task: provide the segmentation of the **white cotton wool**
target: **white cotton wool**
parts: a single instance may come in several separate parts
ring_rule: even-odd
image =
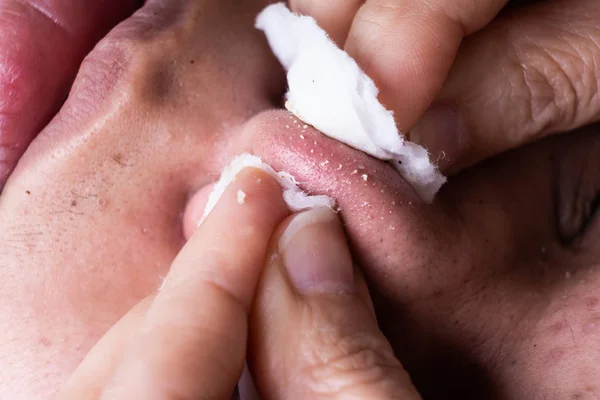
[[[330,197],[322,195],[311,196],[302,191],[298,186],[294,177],[286,172],[277,172],[258,157],[250,154],[243,154],[236,157],[224,170],[209,197],[201,222],[201,224],[213,209],[229,185],[242,170],[249,167],[257,168],[271,175],[281,187],[283,191],[283,198],[291,212],[295,212],[318,207],[326,207],[333,208],[336,204]],[[246,193],[238,190],[237,197],[238,205],[243,206],[249,199]]]
[[[292,13],[283,2],[269,6],[258,15],[255,26],[264,32],[273,52],[287,72],[288,90],[286,97],[286,108],[303,121],[313,126],[324,134],[372,156],[392,163],[424,201],[430,202],[446,180],[431,162],[427,151],[419,145],[405,141],[396,126],[392,112],[385,109],[377,98],[378,90],[371,78],[366,75],[349,55],[338,47],[317,24],[313,18]]]

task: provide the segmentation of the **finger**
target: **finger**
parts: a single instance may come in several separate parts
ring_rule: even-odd
[[[141,1],[137,0],[97,0],[89,1],[67,0],[0,0],[0,189],[30,142],[59,109],[68,92],[82,59],[100,38],[117,23],[131,13]]]
[[[292,10],[299,13],[311,16],[316,20],[320,27],[327,31],[330,37],[341,47],[343,47],[355,15],[358,10],[366,0],[330,0],[326,1],[320,0],[291,0],[289,3]]]
[[[270,261],[263,274],[251,318],[249,354],[250,367],[260,393],[271,399],[399,398],[406,399],[418,399],[419,397],[388,342],[378,328],[364,281],[354,270],[344,231],[336,215],[329,209],[318,209],[296,215],[274,239],[271,249]]]
[[[247,169],[238,175],[216,207],[198,229],[176,258],[161,290],[149,310],[132,347],[103,393],[104,398],[140,399],[145,398],[184,399],[211,398],[227,398],[232,394],[243,369],[246,351],[247,316],[263,266],[269,240],[275,228],[288,213],[278,185],[270,176],[259,170]],[[239,200],[239,192],[245,193],[244,202]]]
[[[155,296],[150,296],[139,303],[104,335],[86,356],[57,396],[56,400],[65,400],[76,399],[81,400],[98,398],[107,382],[111,378],[122,359],[125,349],[130,346],[134,336]]]
[[[214,182],[203,187],[194,194],[189,200],[183,215],[182,221],[184,237],[188,239],[192,236],[202,219],[209,197],[213,190],[215,185]]]
[[[600,98],[597,93],[600,82],[600,58],[598,48],[600,33],[600,8],[595,0],[572,1],[556,0],[533,4],[502,16],[495,23],[465,42],[450,76],[438,99],[444,106],[433,107],[415,128],[421,143],[430,148],[443,149],[445,141],[442,136],[448,131],[443,127],[454,124],[453,118],[461,118],[468,128],[468,151],[451,165],[455,171],[478,161],[553,133],[568,131],[598,120],[600,116]]]
[[[430,104],[441,88],[447,76],[463,37],[477,31],[493,19],[508,0],[367,0],[364,6],[360,8],[354,20],[346,44],[346,49],[357,61],[369,76],[374,79],[381,91],[380,98],[387,107],[394,111],[397,123],[400,129],[405,132],[413,125]]]

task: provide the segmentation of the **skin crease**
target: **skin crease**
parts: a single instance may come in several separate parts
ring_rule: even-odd
[[[507,154],[455,176],[431,206],[421,204],[407,184],[386,165],[328,139],[297,122],[285,111],[273,111],[284,88],[283,74],[269,52],[263,37],[251,27],[253,18],[265,4],[257,1],[240,5],[232,0],[217,2],[152,2],[113,32],[86,59],[63,110],[29,147],[0,197],[0,272],[4,287],[0,294],[0,318],[12,327],[0,331],[2,370],[0,397],[48,398],[65,381],[95,342],[138,301],[158,288],[171,262],[183,244],[182,217],[188,199],[201,187],[213,181],[232,155],[251,150],[277,169],[287,169],[311,192],[330,194],[338,199],[355,256],[370,281],[381,326],[424,398],[590,398],[600,396],[598,358],[600,303],[597,295],[600,224],[590,207],[598,196],[600,177],[595,161],[600,154],[600,129],[593,126],[576,133],[562,135]]]

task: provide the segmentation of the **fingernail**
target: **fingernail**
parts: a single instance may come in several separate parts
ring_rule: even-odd
[[[468,131],[465,123],[462,117],[454,110],[450,107],[440,103],[436,103],[430,107],[414,127],[410,130],[410,140],[426,148],[430,153],[433,161],[436,162],[441,170],[447,170],[454,165],[466,151],[468,146]]]
[[[355,291],[355,287],[353,265],[344,231],[339,219],[333,211],[327,208],[317,208],[299,214],[292,220],[282,235],[279,242],[279,248],[283,263],[290,281],[300,294],[314,293],[338,293]]]

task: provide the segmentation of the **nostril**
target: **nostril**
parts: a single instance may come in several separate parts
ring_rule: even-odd
[[[214,187],[212,183],[203,187],[192,196],[188,202],[183,215],[183,229],[186,240],[190,238],[198,226],[200,222],[207,204],[208,198]]]

